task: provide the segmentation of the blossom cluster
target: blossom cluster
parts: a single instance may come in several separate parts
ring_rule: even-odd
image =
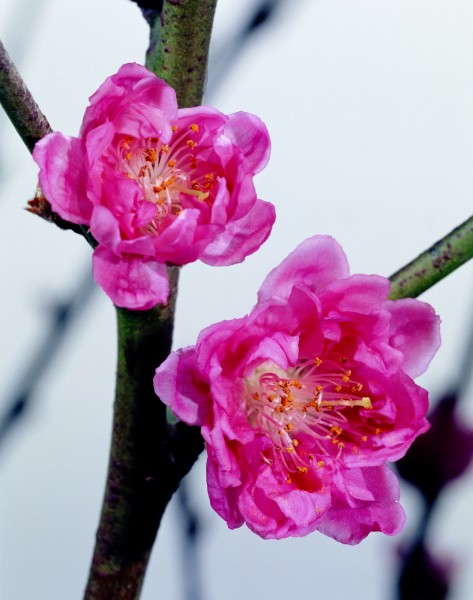
[[[232,529],[244,524],[264,538],[301,536],[317,530],[344,543],[357,544],[373,530],[395,535],[405,522],[397,479],[386,463],[401,458],[417,436],[426,430],[427,392],[412,381],[425,370],[440,344],[439,319],[430,306],[413,299],[389,301],[390,281],[377,275],[350,275],[347,260],[339,244],[329,236],[315,236],[305,241],[264,279],[255,308],[245,317],[215,324],[202,331],[195,345],[174,352],[157,369],[154,381],[156,394],[184,423],[200,426],[207,450],[207,482],[211,505]],[[270,144],[266,126],[255,116],[241,111],[227,116],[210,107],[178,108],[174,90],[142,66],[127,63],[105,81],[91,98],[77,139],[54,131],[34,147],[41,189],[58,215],[71,222],[87,226],[97,243],[93,258],[94,277],[116,305],[141,311],[168,301],[167,267],[201,260],[210,265],[228,265],[243,261],[267,239],[275,219],[274,205],[257,198],[253,178],[269,161]]]

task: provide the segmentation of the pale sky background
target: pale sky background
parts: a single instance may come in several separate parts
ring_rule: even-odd
[[[267,124],[273,142],[272,160],[256,182],[260,197],[275,203],[278,219],[268,243],[241,265],[218,269],[196,263],[182,269],[174,347],[193,344],[200,329],[218,320],[244,315],[254,305],[257,289],[268,271],[305,238],[316,233],[334,234],[346,251],[353,271],[389,275],[472,214],[473,178],[473,3],[469,0],[293,0],[285,3],[277,19],[243,50],[211,101],[222,112],[244,110],[258,114]],[[67,600],[82,597],[101,503],[108,452],[115,369],[115,329],[113,305],[99,290],[73,330],[40,386],[31,410],[0,451],[0,598],[7,600]],[[374,533],[358,547],[345,547],[317,533],[302,539],[265,542],[244,528],[231,532],[207,504],[203,457],[191,474],[190,488],[206,529],[202,537],[201,563],[205,600],[247,600],[296,598],[390,600],[396,553],[416,523],[418,501],[412,490],[403,486],[402,501],[410,519],[403,535],[391,539]],[[143,62],[149,31],[136,5],[126,0],[2,0],[0,4],[0,35],[53,128],[76,136],[89,95],[125,61]],[[0,267],[2,317],[0,343],[0,407],[48,327],[48,308],[69,294],[90,263],[90,251],[83,239],[44,223],[22,210],[36,188],[37,168],[3,113],[0,117]],[[421,297],[433,304],[443,321],[443,346],[421,383],[437,397],[457,373],[471,322],[472,263]],[[453,600],[473,598],[473,478],[471,474],[452,486],[439,507],[431,538],[432,549],[457,561],[457,574]],[[145,583],[142,600],[182,600],[178,510],[172,504],[164,517]],[[213,49],[220,54],[254,2],[219,0]],[[473,424],[473,402],[466,398],[461,410],[466,421]]]

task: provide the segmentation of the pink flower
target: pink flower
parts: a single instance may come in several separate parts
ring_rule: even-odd
[[[88,226],[98,243],[93,260],[95,278],[116,305],[134,309],[146,309],[167,301],[169,290],[166,265],[182,265],[200,259],[209,265],[229,265],[242,261],[267,239],[275,219],[274,206],[257,198],[252,177],[266,165],[270,151],[269,137],[264,124],[255,116],[242,112],[227,116],[209,107],[178,109],[174,90],[139,64],[126,64],[114,75],[107,79],[90,99],[78,138],[67,137],[56,131],[36,144],[33,156],[40,167],[39,180],[43,192],[56,212],[67,221]]]
[[[257,305],[248,316],[215,324],[201,332],[196,345],[173,353],[157,370],[154,381],[156,393],[186,424],[200,425],[207,449],[207,483],[212,506],[233,529],[244,524],[264,538],[301,536],[317,530],[344,543],[357,544],[373,530],[393,535],[401,530],[405,517],[399,501],[398,480],[385,463],[401,458],[419,433],[426,431],[427,392],[411,380],[425,370],[440,344],[439,319],[429,305],[413,299],[389,301],[390,281],[377,275],[349,275],[346,257],[335,239],[318,235],[305,241],[267,276],[260,290]]]

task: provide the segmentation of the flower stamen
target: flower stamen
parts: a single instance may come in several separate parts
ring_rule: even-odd
[[[120,168],[126,176],[136,181],[139,185],[143,195],[141,200],[150,202],[156,205],[157,209],[156,213],[148,224],[140,227],[142,232],[152,235],[158,235],[162,225],[169,216],[177,217],[186,207],[190,206],[191,197],[195,198],[202,203],[209,200],[212,189],[219,178],[214,172],[202,169],[201,174],[192,179],[188,171],[197,169],[197,161],[192,150],[198,145],[195,140],[187,139],[184,132],[173,136],[168,144],[164,144],[157,138],[147,138],[142,141],[127,135],[117,144],[118,162]],[[200,130],[198,124],[191,124],[189,128],[194,134]],[[177,126],[172,126],[173,134],[177,134]],[[190,170],[187,162],[188,158],[190,162]]]
[[[294,367],[285,372],[273,363],[266,363],[257,368],[252,377],[246,380],[247,390],[246,400],[249,420],[254,427],[259,428],[273,441],[273,454],[264,453],[284,479],[288,477],[292,480],[295,475],[307,475],[312,469],[324,466],[326,461],[315,458],[321,456],[337,460],[348,444],[356,454],[360,452],[359,446],[367,437],[366,433],[375,434],[377,430],[365,424],[362,437],[357,433],[361,424],[357,411],[373,409],[372,398],[360,393],[364,388],[364,382],[355,381],[353,368],[347,368],[348,358],[342,357],[336,361],[329,356],[323,359],[316,357],[312,360],[302,360]]]

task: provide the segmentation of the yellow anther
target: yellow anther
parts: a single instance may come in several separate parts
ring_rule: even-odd
[[[294,439],[293,442],[293,446],[296,447],[299,445],[299,441],[296,439]]]
[[[292,479],[288,476],[285,480],[286,483],[290,484],[292,483]]]
[[[171,128],[174,133],[176,133],[178,131],[178,127],[175,125],[174,124]]]
[[[323,362],[321,358],[319,357],[315,357],[314,362],[314,363],[316,366],[320,366],[322,363]]]
[[[124,148],[125,149],[130,149],[130,143],[132,140],[133,139],[129,136],[126,136],[120,143],[120,147]]]
[[[197,146],[197,142],[193,141],[195,140],[187,140],[186,143],[190,148],[195,148]]]
[[[157,150],[154,148],[148,148],[144,151],[145,159],[145,160],[152,163],[156,162],[157,156]]]
[[[163,145],[161,149],[162,152],[165,153],[169,152],[170,149],[168,145]]]
[[[380,428],[376,428],[375,430],[375,434],[378,435],[382,433],[382,429]]]
[[[292,423],[288,422],[290,423],[287,423],[284,429],[288,432],[292,431],[294,427]]]
[[[325,465],[324,461],[320,460],[317,462],[317,466],[319,467],[323,467]]]
[[[197,124],[193,123],[194,124],[191,124],[189,128],[194,132],[198,132],[199,130],[199,126]]]
[[[292,446],[290,446],[285,448],[285,451],[289,453],[294,453],[294,447]]]
[[[308,472],[308,468],[304,466],[297,466],[296,469],[299,473],[304,474]]]
[[[361,439],[363,442],[367,442],[368,438],[365,434],[364,436],[361,437]]]
[[[171,168],[175,167],[176,163],[176,161],[175,160],[171,160],[168,162],[168,166]]]

